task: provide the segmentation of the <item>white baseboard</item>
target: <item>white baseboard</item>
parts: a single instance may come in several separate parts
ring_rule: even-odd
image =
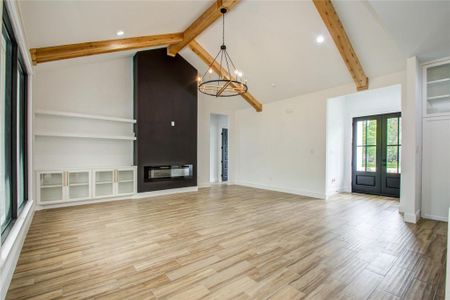
[[[320,199],[326,199],[326,194],[324,193],[320,193],[309,191],[299,189],[295,189],[282,187],[271,186],[260,184],[259,184],[248,182],[239,181],[234,184],[250,187],[274,191],[281,192],[298,195],[310,197]]]
[[[133,199],[138,199],[154,197],[166,195],[176,194],[178,193],[197,192],[198,190],[198,186],[194,186],[192,187],[187,187],[181,188],[171,189],[156,191],[141,193],[139,193],[131,197]]]
[[[202,182],[204,183],[199,183],[197,184],[198,188],[204,188],[211,187],[212,183],[208,182]]]
[[[439,221],[448,222],[448,217],[435,215],[427,214],[423,213],[422,216],[422,218],[434,220]]]
[[[34,214],[35,208],[33,200],[29,200],[23,209],[17,220],[15,222],[5,241],[1,247],[0,270],[0,299],[5,299],[7,292],[15,270],[20,253]]]
[[[403,218],[404,216],[404,221],[408,223],[413,223],[415,224],[419,221],[420,217],[420,210],[418,210],[414,213],[406,213],[405,211]]]

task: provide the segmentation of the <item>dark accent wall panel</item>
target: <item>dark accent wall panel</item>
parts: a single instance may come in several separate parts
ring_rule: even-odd
[[[197,85],[196,81],[197,70],[179,55],[172,57],[168,56],[165,48],[138,52],[134,57],[134,114],[137,121],[135,126],[136,140],[134,146],[134,162],[137,167],[138,185],[138,192],[143,192],[192,186],[197,186]],[[144,180],[144,167],[149,166],[181,165],[184,164],[193,164],[193,177],[190,179],[149,182]],[[171,121],[175,122],[175,126],[171,126]]]

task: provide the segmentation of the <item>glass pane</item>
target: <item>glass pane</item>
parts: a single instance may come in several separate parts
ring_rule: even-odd
[[[361,146],[365,145],[365,127],[366,121],[358,121],[357,124],[357,128],[356,132],[357,136],[357,146]]]
[[[398,159],[398,155],[397,157],[398,151],[397,153],[398,146],[387,146],[387,159],[386,164],[387,173],[397,173]]]
[[[25,141],[26,137],[25,133],[26,119],[26,112],[25,83],[25,75],[22,68],[20,64],[18,66],[17,81],[18,79],[17,88],[17,130],[18,164],[17,182],[18,196],[17,194],[18,202],[18,207],[22,206],[26,200],[26,190],[27,186],[26,177],[27,167],[25,162],[26,148],[25,150],[26,145]]]
[[[367,123],[367,145],[376,145],[377,129],[377,121],[375,120],[368,120]]]
[[[398,154],[399,152],[398,167],[398,172],[400,175],[401,171],[401,148],[402,150],[401,146],[399,146],[399,150]]]
[[[391,118],[387,119],[387,145],[397,145],[398,143],[398,119],[396,116],[395,118]]]
[[[402,131],[401,130],[402,120],[400,116],[398,119],[398,123],[399,139],[399,145],[401,145],[402,137],[401,139],[402,135]]]
[[[376,146],[368,146],[367,149],[367,171],[370,172],[376,172]]]
[[[357,167],[357,171],[365,171],[366,163],[365,147],[357,147],[357,156],[356,161]]]
[[[0,74],[1,90],[2,92],[0,96],[0,137],[1,141],[0,146],[0,204],[1,213],[0,217],[1,225],[1,232],[4,231],[12,220],[12,201],[11,184],[12,179],[11,166],[12,154],[11,150],[12,138],[11,130],[12,104],[11,90],[12,82],[12,43],[4,25],[2,31],[2,35],[0,57]]]

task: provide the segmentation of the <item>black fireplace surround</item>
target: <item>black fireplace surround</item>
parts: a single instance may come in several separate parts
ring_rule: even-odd
[[[166,48],[158,49],[138,52],[134,57],[134,112],[136,120],[135,128],[136,138],[134,146],[134,161],[137,166],[137,182],[138,192],[145,192],[176,188],[197,186],[197,86],[196,79],[198,71],[179,55],[172,57],[168,56]]]
[[[144,181],[148,182],[151,181],[158,181],[177,180],[181,180],[192,179],[193,175],[193,164],[187,164],[185,165],[175,165],[153,166],[148,166],[144,167]]]

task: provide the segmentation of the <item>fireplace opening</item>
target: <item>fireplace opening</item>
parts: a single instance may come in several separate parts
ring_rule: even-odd
[[[186,164],[184,165],[174,165],[152,166],[144,166],[144,181],[148,182],[155,181],[169,181],[176,180],[193,179],[193,164]]]

